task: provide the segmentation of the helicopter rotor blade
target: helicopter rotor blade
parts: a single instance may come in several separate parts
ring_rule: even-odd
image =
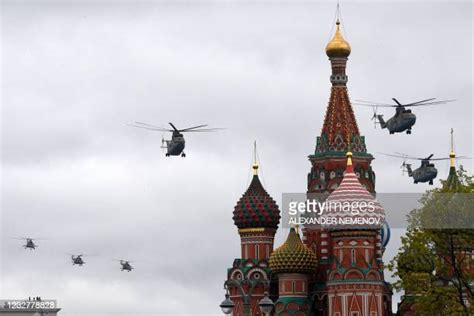
[[[411,157],[405,154],[398,153],[392,154],[385,153],[379,152],[379,154],[380,154],[391,157],[406,159],[419,159],[415,157]]]
[[[435,154],[431,154],[426,158],[423,160],[430,160],[434,155]]]
[[[414,102],[404,105],[405,106],[409,106],[413,105],[427,102],[435,100],[437,98],[431,98],[429,99],[422,100],[420,101]]]
[[[354,100],[353,104],[358,103],[360,103],[360,105],[366,104],[368,106],[380,105],[381,106],[393,107],[395,105],[391,104],[379,102],[375,102],[362,100]]]
[[[152,125],[147,123],[139,122],[138,123],[137,121],[133,123],[137,124],[153,128],[162,128],[164,127]]]
[[[395,154],[408,158],[416,160],[420,159],[422,159],[411,155],[405,154],[406,153],[395,152]]]
[[[180,132],[174,125],[173,123],[169,122],[169,124],[173,129],[174,131],[179,132]]]
[[[149,130],[165,132],[173,132],[173,130],[162,128],[151,127],[138,125],[130,124],[126,124],[133,127],[145,129]]]
[[[399,106],[403,106],[396,98],[392,98],[393,101]]]
[[[422,106],[436,105],[441,104],[445,104],[447,103],[457,101],[453,99],[454,100],[443,100],[431,102],[423,103],[412,104],[404,105],[405,107]]]
[[[225,128],[211,128],[207,129],[203,129],[193,130],[180,131],[183,132],[187,132],[185,133],[192,132],[216,132],[220,130],[225,130]]]
[[[203,124],[205,125],[200,125],[192,127],[186,128],[179,131],[181,132],[185,132],[190,131],[196,129],[197,129],[208,126],[208,124]]]

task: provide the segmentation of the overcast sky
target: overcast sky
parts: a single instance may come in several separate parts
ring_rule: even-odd
[[[248,185],[253,141],[257,139],[265,186],[279,204],[283,192],[304,192],[310,165],[306,157],[312,153],[321,128],[330,90],[330,65],[324,50],[333,29],[335,2],[264,1],[258,3],[225,1],[187,2],[122,2],[105,1],[100,4],[78,1],[2,1],[1,130],[2,134],[1,203],[1,259],[0,298],[24,298],[32,295],[57,299],[64,315],[219,315],[226,270],[239,255],[239,237],[231,219],[234,206]],[[369,151],[377,157],[373,164],[377,176],[377,192],[422,192],[430,187],[424,184],[415,185],[399,169],[401,161],[381,156],[377,152],[403,152],[417,156],[446,156],[449,151],[449,129],[454,127],[457,154],[473,156],[472,63],[473,14],[471,2],[341,2],[345,34],[353,49],[348,65],[350,97],[388,103],[393,96],[406,103],[428,98],[457,99],[455,103],[415,109],[418,119],[411,135],[389,133],[372,127],[370,108],[355,107],[355,112]],[[170,121],[181,127],[204,124],[228,129],[218,133],[187,135],[187,158],[166,158],[159,147],[162,134],[126,126],[136,120],[164,126]],[[37,251],[25,251],[14,237],[43,238]],[[137,261],[133,273],[121,272],[113,257]],[[89,253],[84,267],[72,266],[66,253]],[[399,231],[395,232],[385,256],[387,261],[397,248]],[[441,178],[447,175],[448,162],[437,163]],[[288,230],[279,229],[276,245],[280,245]],[[472,172],[472,161],[464,164]]]

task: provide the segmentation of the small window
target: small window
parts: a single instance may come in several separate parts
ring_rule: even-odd
[[[355,264],[356,262],[356,251],[353,247],[351,250],[351,260],[352,264]]]
[[[260,255],[259,257],[260,254],[259,251],[260,253],[259,249],[259,245],[256,245],[255,248],[255,253],[256,259],[259,259]]]

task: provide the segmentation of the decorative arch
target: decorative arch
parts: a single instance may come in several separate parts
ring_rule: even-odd
[[[246,278],[250,280],[252,275],[253,274],[257,272],[258,273],[262,274],[263,280],[268,280],[268,278],[267,274],[263,269],[259,268],[251,268],[246,274]]]
[[[364,276],[362,272],[356,269],[349,269],[344,275],[344,280],[355,279],[364,279]]]
[[[230,279],[235,280],[244,280],[244,274],[239,270],[237,269],[233,271],[230,276]],[[240,279],[239,277],[240,275]]]
[[[329,276],[329,280],[341,280],[343,279],[343,275],[338,271],[332,271]]]
[[[378,271],[374,270],[370,270],[366,275],[366,279],[369,280],[381,280],[380,273],[379,275]]]

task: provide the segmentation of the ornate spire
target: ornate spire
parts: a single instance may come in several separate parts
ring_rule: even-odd
[[[450,167],[455,167],[455,158],[454,145],[453,134],[453,130],[451,127],[451,139],[450,143],[451,147],[449,158],[450,156]]]
[[[455,190],[460,184],[459,177],[458,179],[456,168],[456,164],[455,159],[456,157],[454,149],[454,143],[453,130],[451,127],[450,152],[449,156],[450,158],[450,167],[448,177],[444,185],[444,189],[451,190]]]
[[[326,52],[331,62],[332,72],[330,79],[332,86],[329,103],[326,111],[323,128],[316,147],[315,155],[320,156],[328,153],[343,156],[346,152],[350,150],[357,154],[366,153],[366,148],[364,138],[360,136],[358,127],[348,94],[346,85],[348,80],[346,73],[346,68],[347,58],[350,54],[351,50],[349,43],[343,37],[341,33],[339,16],[336,21],[336,31],[333,38],[328,44],[326,48]]]
[[[256,141],[254,141],[254,156],[252,168],[253,170],[253,176],[258,175],[258,173],[259,165],[257,160],[257,156]]]

